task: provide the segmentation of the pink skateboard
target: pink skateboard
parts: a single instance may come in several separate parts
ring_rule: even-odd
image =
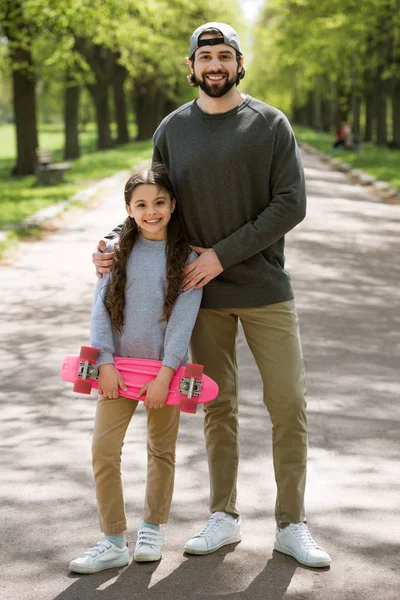
[[[178,368],[171,381],[170,388],[166,404],[179,406],[181,411],[195,413],[199,403],[210,402],[218,396],[218,386],[215,381],[203,373],[203,366],[189,363],[185,366]],[[98,368],[96,364],[98,349],[87,346],[81,346],[80,356],[66,356],[63,361],[61,371],[62,380],[74,383],[74,391],[78,393],[90,394],[92,387],[98,389]],[[145,395],[138,399],[137,394],[144,385],[155,378],[162,364],[161,361],[137,358],[114,357],[115,366],[121,374],[128,389],[127,391],[119,390],[121,396],[137,400],[144,400]]]

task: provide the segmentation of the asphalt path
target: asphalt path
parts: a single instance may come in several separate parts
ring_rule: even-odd
[[[137,600],[398,600],[400,596],[400,479],[399,456],[400,434],[399,372],[400,362],[399,258],[400,206],[386,204],[366,188],[357,185],[313,156],[304,153],[309,203],[308,218],[287,236],[287,267],[292,277],[300,320],[308,383],[309,466],[306,502],[310,530],[319,544],[328,550],[333,560],[331,569],[313,570],[298,565],[294,559],[273,551],[275,526],[273,516],[275,488],[271,456],[271,427],[263,402],[259,375],[243,336],[239,336],[241,455],[239,478],[239,501],[244,533],[243,541],[205,557],[190,557],[183,554],[183,545],[208,519],[208,482],[201,415],[183,415],[178,444],[176,486],[163,558],[159,563],[137,564],[87,577],[68,573],[69,561],[100,539],[91,469],[90,444],[96,398],[73,394],[71,386],[59,380],[60,363],[65,354],[76,354],[81,344],[89,343],[89,314],[95,282],[91,254],[97,240],[124,217],[122,190],[125,174],[116,177],[113,186],[88,208],[68,213],[58,230],[41,241],[21,245],[17,254],[0,266],[1,306],[1,402],[0,443],[1,447],[0,538],[1,565],[0,596],[2,600]],[[131,549],[142,514],[146,457],[144,409],[141,405],[131,424],[124,447],[123,470]]]

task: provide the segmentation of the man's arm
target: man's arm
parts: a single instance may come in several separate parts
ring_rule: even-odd
[[[259,214],[255,220],[247,223],[224,239],[216,243],[213,248],[201,249],[196,247],[192,248],[200,255],[198,259],[186,268],[184,290],[188,289],[195,284],[197,289],[202,287],[226,269],[251,257],[267,248],[280,239],[304,219],[306,212],[306,196],[304,174],[300,156],[293,132],[285,117],[278,126],[278,130],[275,140],[274,156],[272,160],[270,182],[271,200],[267,207]]]
[[[106,252],[109,247],[107,240],[117,241],[118,239],[119,233],[122,227],[122,224],[116,227],[108,234],[102,239],[98,243],[97,247],[95,251],[92,255],[92,260],[95,265],[96,269],[96,276],[100,279],[106,274],[111,272],[111,270],[114,254],[113,250]]]
[[[114,228],[111,232],[104,236],[104,239],[113,240],[114,240],[119,237],[119,234],[123,225],[124,224],[120,224]]]
[[[300,156],[293,132],[287,120],[285,119],[280,122],[275,140],[275,145],[271,168],[270,186],[271,192],[271,200],[267,207],[260,213],[254,221],[247,223],[235,232],[215,244],[213,248],[224,270],[233,265],[243,261],[264,250],[280,239],[304,219],[306,212],[306,196],[304,174]]]

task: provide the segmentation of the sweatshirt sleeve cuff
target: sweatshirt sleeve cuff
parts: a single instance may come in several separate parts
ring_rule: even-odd
[[[172,356],[166,356],[162,361],[162,365],[165,366],[169,367],[175,370],[176,371],[180,365],[181,364],[181,360]]]
[[[222,267],[223,267],[224,271],[235,263],[234,259],[232,262],[232,256],[228,249],[224,243],[224,240],[221,241],[214,245],[213,248]]]
[[[114,364],[114,358],[112,353],[108,352],[100,352],[97,362],[97,366],[100,366],[104,364]]]

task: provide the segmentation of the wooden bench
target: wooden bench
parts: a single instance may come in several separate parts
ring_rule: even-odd
[[[71,168],[71,163],[66,162],[62,163],[53,163],[53,156],[51,151],[37,148],[35,152],[36,156],[36,174],[39,185],[52,185],[63,181],[64,173]]]

